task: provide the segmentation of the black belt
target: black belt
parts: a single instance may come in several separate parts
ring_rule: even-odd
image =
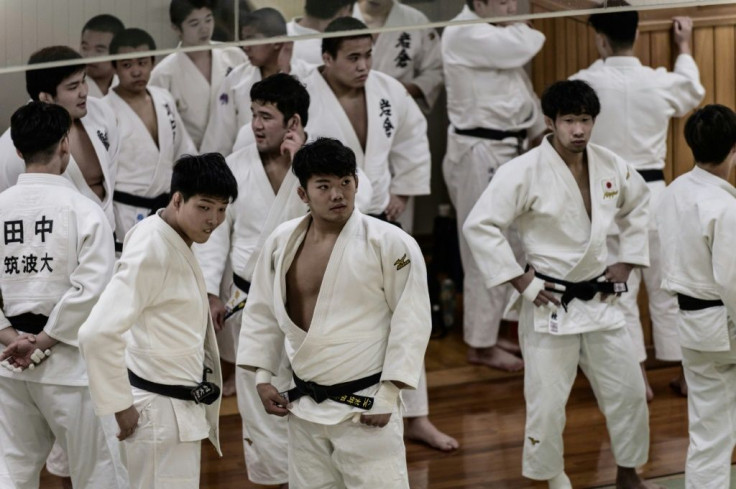
[[[128,369],[128,376],[131,385],[145,391],[161,395],[172,398],[188,401],[193,401],[197,403],[211,404],[219,398],[220,390],[217,385],[206,381],[206,374],[213,372],[206,367],[204,378],[202,382],[196,386],[171,385],[158,383],[147,380],[140,377]]]
[[[167,206],[170,200],[170,194],[168,193],[161,194],[155,197],[143,197],[116,190],[115,189],[113,196],[113,201],[126,205],[142,208],[149,209],[150,211],[149,215],[152,215],[157,210]]]
[[[462,129],[455,127],[454,130],[456,134],[491,140],[502,140],[507,138],[526,139],[527,135],[527,130],[525,129],[518,131],[506,131],[484,128]]]
[[[545,281],[566,286],[564,292],[553,289],[545,289],[551,292],[563,293],[560,302],[567,312],[567,305],[574,299],[579,299],[583,301],[590,301],[597,293],[608,294],[616,294],[629,291],[626,282],[603,282],[596,280],[605,274],[603,274],[591,280],[582,282],[571,282],[551,277],[535,271],[535,276]]]
[[[48,316],[30,313],[24,313],[16,316],[8,317],[6,318],[14,329],[33,334],[38,334],[42,332],[48,320]]]
[[[247,294],[248,294],[251,286],[251,283],[238,275],[234,273],[233,274],[233,281],[234,285]]]
[[[295,373],[293,376],[296,386],[285,393],[290,403],[306,395],[310,397],[318,403],[320,403],[328,399],[332,400],[336,402],[367,410],[371,409],[374,401],[372,397],[363,396],[354,394],[356,392],[372,386],[380,382],[381,378],[382,372],[359,379],[330,386],[326,386],[302,380]]]
[[[664,173],[662,170],[653,169],[649,170],[636,170],[643,178],[645,182],[649,182],[664,181],[665,179]]]
[[[725,304],[720,300],[705,300],[677,293],[677,297],[679,309],[683,311],[694,311],[701,310],[713,307],[723,306]]]

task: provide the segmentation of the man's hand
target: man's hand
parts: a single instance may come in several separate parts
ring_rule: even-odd
[[[294,156],[302,147],[306,141],[306,137],[300,116],[294,113],[293,120],[284,137],[280,147],[280,154],[284,154],[288,153],[291,160],[293,161]]]
[[[385,213],[388,221],[396,221],[400,215],[404,212],[409,197],[405,196],[390,194],[390,200],[388,205],[385,210]]]
[[[673,17],[673,40],[678,49],[679,54],[691,54],[691,44],[692,38],[693,22],[690,17],[683,16]]]
[[[287,42],[283,44],[281,51],[278,56],[277,61],[280,73],[289,73],[291,70],[291,62],[293,54],[293,42]]]
[[[225,323],[226,309],[225,305],[221,299],[217,296],[213,294],[208,294],[209,305],[213,321],[214,327],[216,332],[220,332],[224,326]]]
[[[45,332],[41,332],[39,335],[25,334],[17,336],[5,349],[0,355],[0,360],[7,368],[24,370],[28,368],[33,369],[35,365],[39,364],[51,354],[51,348],[59,342],[48,336]]]
[[[381,428],[387,425],[391,417],[391,413],[384,414],[375,414],[377,415],[362,414],[360,417],[360,423],[368,426],[377,427]]]
[[[425,96],[421,90],[416,84],[412,83],[403,83],[404,86],[412,98],[417,99],[421,99]]]
[[[534,279],[535,270],[530,266],[528,270],[523,274],[509,281],[509,282],[521,295],[527,289]],[[560,305],[559,301],[552,292],[542,289],[539,292],[533,302],[536,307],[552,304],[556,306]],[[554,284],[548,282],[544,282],[544,288],[554,288]]]
[[[115,418],[120,430],[116,437],[121,441],[122,441],[129,437],[136,431],[140,415],[135,406],[131,405],[130,407],[122,411],[115,413]]]
[[[286,416],[289,412],[286,407],[289,403],[287,399],[281,396],[276,388],[271,383],[262,383],[257,385],[257,391],[267,413],[281,417]]]
[[[616,263],[611,265],[606,268],[605,275],[606,280],[610,282],[618,282],[620,283],[627,282],[630,274],[634,267],[633,265],[625,263]]]

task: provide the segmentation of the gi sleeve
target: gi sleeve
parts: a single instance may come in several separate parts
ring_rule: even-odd
[[[199,244],[195,244],[192,248],[202,270],[208,294],[219,296],[220,292],[220,287],[223,277],[231,247],[234,224],[234,216],[232,210],[232,204],[226,209],[226,218],[211,234],[207,242]]]
[[[698,106],[705,96],[705,90],[700,81],[698,66],[692,56],[688,54],[680,54],[676,60],[673,72],[667,73],[668,83],[663,89],[663,94],[674,109],[676,117],[682,117],[690,111]]]
[[[425,117],[412,97],[404,90],[404,94],[394,99],[398,101],[399,114],[396,131],[389,154],[389,166],[392,176],[390,187],[390,192],[395,195],[426,195],[430,193],[431,159],[427,134],[427,123]]]
[[[373,194],[373,189],[371,181],[362,169],[358,168],[357,167],[358,187],[355,198],[355,207],[360,211],[364,213],[369,209],[372,202]]]
[[[185,155],[196,155],[200,153],[197,149],[183,122],[172,96],[170,100],[177,131],[176,130],[175,149],[174,153],[177,159]]]
[[[502,165],[467,217],[462,229],[473,256],[484,278],[486,287],[491,288],[504,283],[523,274],[524,270],[519,265],[504,232],[528,207],[527,203],[528,185],[524,180],[524,174],[529,171],[514,165]]]
[[[645,181],[637,171],[627,163],[620,161],[623,168],[621,175],[621,189],[618,202],[619,211],[616,216],[615,221],[619,228],[620,248],[618,262],[649,267],[649,207],[650,193]]]
[[[234,92],[232,88],[233,79],[232,72],[223,80],[218,92],[217,102],[211,107],[209,120],[202,141],[201,148],[202,152],[218,152],[226,156],[233,152],[233,147],[238,130],[237,123],[237,110],[235,102]]]
[[[458,27],[459,31],[450,48],[444,50],[445,62],[473,68],[500,69],[509,69],[523,67],[540,51],[545,41],[545,35],[523,23],[516,23],[505,27],[485,24]]]
[[[90,208],[80,209],[77,215],[77,240],[75,244],[77,259],[77,264],[69,277],[70,287],[61,297],[50,313],[44,330],[51,338],[75,347],[79,346],[78,340],[80,327],[88,317],[110,279],[115,261],[114,241],[112,230],[104,213],[96,207],[90,206]]]
[[[284,346],[284,334],[279,325],[274,308],[274,287],[279,286],[275,275],[276,239],[272,235],[266,242],[262,251],[256,263],[245,308],[243,312],[236,363],[239,367],[254,371],[258,369],[265,369],[275,376],[278,371]]]
[[[419,103],[427,113],[432,109],[438,97],[443,84],[443,70],[441,48],[438,34],[435,29],[427,29],[421,31],[419,34],[421,41],[419,52],[415,64],[415,70],[414,77],[411,83],[415,84],[422,92],[424,98]]]
[[[712,240],[711,244],[713,275],[722,301],[726,307],[730,317],[735,317],[736,313],[736,254],[733,250],[736,239],[736,212],[732,206],[724,209],[715,221],[712,231]]]
[[[143,312],[155,299],[166,280],[166,270],[162,269],[162,264],[167,262],[165,251],[150,240],[133,233],[128,233],[122,256],[116,265],[113,277],[79,331],[79,347],[87,365],[90,391],[97,415],[109,415],[126,409],[134,403],[125,360],[126,341],[122,335],[132,328]]]
[[[381,380],[402,382],[412,389],[416,388],[422,371],[425,353],[431,331],[431,309],[427,281],[427,272],[422,253],[414,239],[402,231],[396,229],[394,233],[387,234],[381,250],[384,286],[384,291],[387,303],[392,312],[382,376]]]

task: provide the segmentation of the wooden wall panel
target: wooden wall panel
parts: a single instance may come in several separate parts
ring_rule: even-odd
[[[714,60],[717,60],[717,69],[715,69],[715,100],[724,105],[731,107],[736,107],[736,56],[734,56],[734,46],[736,46],[736,26],[719,26],[714,28]]]
[[[590,45],[586,40],[588,33],[588,27],[585,23],[576,22],[576,37],[575,41],[577,45],[577,55],[578,53],[577,66],[580,67],[585,66],[589,64],[589,50],[591,49],[595,52],[595,47]]]
[[[567,45],[566,26],[566,20],[563,18],[557,18],[553,20],[555,29],[554,41],[557,46],[565,46],[564,51],[555,50],[555,56],[556,60],[555,67],[555,80],[560,80],[564,79],[568,76],[565,52],[571,48]]]
[[[578,70],[574,69],[578,66],[578,45],[580,44],[577,39],[577,23],[571,19],[566,19],[565,24],[566,40],[567,48],[565,53],[566,57],[566,70],[565,77],[568,77]]]

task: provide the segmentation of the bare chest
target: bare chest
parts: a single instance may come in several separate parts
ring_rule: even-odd
[[[364,94],[359,97],[341,98],[340,102],[357,136],[363,150],[366,149],[368,126],[368,121],[365,97]]]
[[[103,199],[105,195],[104,184],[104,176],[100,161],[94,147],[87,133],[81,125],[75,125],[73,130],[70,133],[70,146],[72,155],[83,176],[87,184],[100,199]]]
[[[287,300],[286,309],[293,322],[303,330],[308,331],[312,321],[321,286],[334,244],[334,242],[316,244],[309,244],[303,243],[286,275]]]

